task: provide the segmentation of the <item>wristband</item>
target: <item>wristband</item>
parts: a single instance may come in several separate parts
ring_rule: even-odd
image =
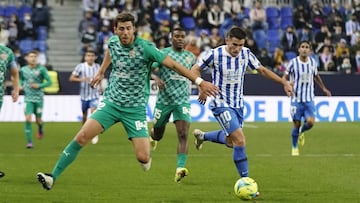
[[[195,84],[199,86],[203,80],[201,77],[197,77],[195,80]]]

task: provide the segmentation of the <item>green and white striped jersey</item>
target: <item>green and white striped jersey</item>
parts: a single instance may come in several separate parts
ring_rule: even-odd
[[[37,67],[32,68],[28,66],[25,66],[21,67],[20,72],[20,83],[24,90],[24,96],[25,94],[24,101],[27,102],[42,102],[43,100],[44,93],[42,89],[51,85],[51,80],[49,76],[46,68],[40,65],[35,66]],[[33,84],[34,83],[39,84],[39,88],[35,89],[36,88],[31,88],[31,84]]]

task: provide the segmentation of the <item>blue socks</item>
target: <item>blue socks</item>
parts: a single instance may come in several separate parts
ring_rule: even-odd
[[[292,139],[292,147],[295,148],[298,146],[298,141],[299,133],[297,129],[295,128],[293,128],[291,133]]]
[[[204,136],[204,140],[213,142],[221,144],[226,144],[226,138],[225,134],[223,130],[220,130],[216,131],[206,132]]]
[[[233,149],[233,159],[236,166],[238,172],[241,177],[248,177],[248,163],[245,150],[245,146],[234,146]]]

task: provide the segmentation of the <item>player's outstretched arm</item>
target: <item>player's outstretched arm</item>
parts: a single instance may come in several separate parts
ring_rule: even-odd
[[[197,85],[199,86],[203,94],[207,96],[214,96],[218,95],[219,90],[218,87],[217,87],[211,83],[203,80],[199,75],[196,75],[191,71],[187,69],[180,64],[175,61],[168,56],[165,56],[167,57],[163,60],[162,64],[177,72],[179,74],[189,79]]]

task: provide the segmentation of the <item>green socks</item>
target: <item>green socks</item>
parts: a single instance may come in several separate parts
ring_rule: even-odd
[[[177,153],[177,168],[181,168],[185,167],[185,166],[187,159],[187,154],[183,153],[179,153],[178,155]]]
[[[53,175],[54,180],[56,180],[59,175],[65,170],[67,166],[71,164],[75,159],[77,157],[78,153],[82,147],[74,140],[72,140],[66,147],[62,153],[51,174]]]
[[[31,122],[25,122],[25,134],[27,142],[28,143],[32,143],[32,127]]]

